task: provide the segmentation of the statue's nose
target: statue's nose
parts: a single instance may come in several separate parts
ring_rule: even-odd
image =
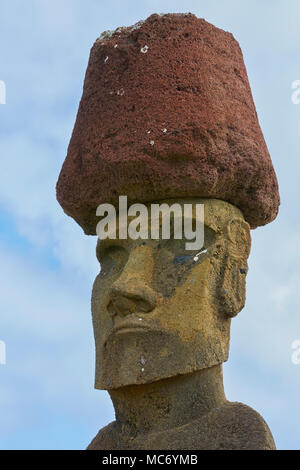
[[[132,252],[120,277],[115,281],[110,290],[110,294],[109,311],[113,314],[127,315],[133,313],[151,312],[155,307],[157,302],[156,293],[150,286],[152,274],[153,264],[151,253],[147,247],[140,247]]]
[[[121,280],[116,281],[111,288],[110,293],[110,300],[109,309],[112,314],[119,314],[124,316],[133,313],[151,312],[156,307],[156,296],[154,291],[148,285],[143,282],[136,279],[128,279],[127,281]]]

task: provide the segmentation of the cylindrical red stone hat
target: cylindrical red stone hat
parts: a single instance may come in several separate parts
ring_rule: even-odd
[[[277,216],[279,201],[277,180],[258,120],[240,47],[232,35],[191,14],[155,14],[133,26],[103,33],[92,47],[84,84],[83,93],[67,155],[57,183],[57,198],[66,213],[74,218],[88,234],[96,234],[96,209],[100,203],[111,203],[117,206],[119,195],[128,195],[128,203],[139,202],[144,203],[172,198],[201,197],[222,199],[240,208],[252,228],[268,223]]]

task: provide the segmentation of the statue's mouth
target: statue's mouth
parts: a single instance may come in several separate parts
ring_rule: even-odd
[[[149,326],[143,323],[145,321],[141,318],[139,318],[135,320],[132,319],[124,320],[118,323],[111,331],[109,335],[109,336],[112,335],[122,333],[126,333],[151,330]]]
[[[113,331],[115,332],[112,332],[116,334],[125,333],[131,333],[131,332],[135,333],[138,331],[143,331],[148,330],[150,329],[145,327],[129,326],[123,326]]]

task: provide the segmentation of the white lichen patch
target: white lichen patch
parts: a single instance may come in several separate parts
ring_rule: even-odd
[[[138,29],[143,25],[144,21],[145,20],[142,20],[138,22],[131,26],[125,27],[126,26],[119,27],[114,30],[107,30],[101,33],[101,35],[97,38],[96,42],[100,42],[101,45],[103,45],[110,39],[111,39],[114,34],[120,34],[124,32],[130,32],[134,31]],[[118,47],[118,44],[113,47]]]
[[[172,14],[168,13],[161,13],[158,15],[162,17],[170,15],[171,16],[175,16],[179,17],[182,16],[187,17],[191,14],[189,13],[170,13]]]
[[[145,54],[146,53],[148,52],[149,46],[146,45],[140,49],[140,52]]]
[[[107,30],[103,32],[102,33],[99,38],[100,39],[104,40],[107,39],[111,38],[114,32],[114,30]]]
[[[124,31],[125,31],[129,28],[122,26],[124,27],[118,27],[115,31],[115,33],[120,34]]]
[[[140,21],[134,24],[134,25],[128,28],[132,31],[134,31],[138,29],[143,25],[144,21],[145,20],[140,20]]]
[[[163,129],[162,130],[163,133],[167,133],[167,129],[165,128]]]
[[[151,146],[154,146],[154,142],[155,144],[154,140],[151,140],[150,143]]]
[[[199,259],[199,256],[203,254],[207,253],[207,249],[204,249],[202,250],[198,253],[197,253],[193,259],[196,263]]]
[[[146,358],[142,355],[140,359],[140,362],[143,367],[146,363]]]
[[[115,33],[119,33],[119,34],[125,31],[127,32],[131,32],[136,30],[140,28],[143,25],[144,21],[145,20],[141,20],[131,26],[125,27],[125,26],[117,28],[115,31]]]
[[[103,32],[102,32],[98,39],[97,37],[96,43],[97,42],[100,42],[102,46],[103,44],[111,38],[114,33],[114,31],[112,30],[107,30]]]

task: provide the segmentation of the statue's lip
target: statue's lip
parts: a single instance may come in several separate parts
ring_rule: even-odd
[[[112,329],[111,333],[113,334],[119,332],[142,330],[148,330],[150,329],[149,326],[142,323],[143,320],[134,321],[130,320],[132,321],[124,321],[119,324]]]

